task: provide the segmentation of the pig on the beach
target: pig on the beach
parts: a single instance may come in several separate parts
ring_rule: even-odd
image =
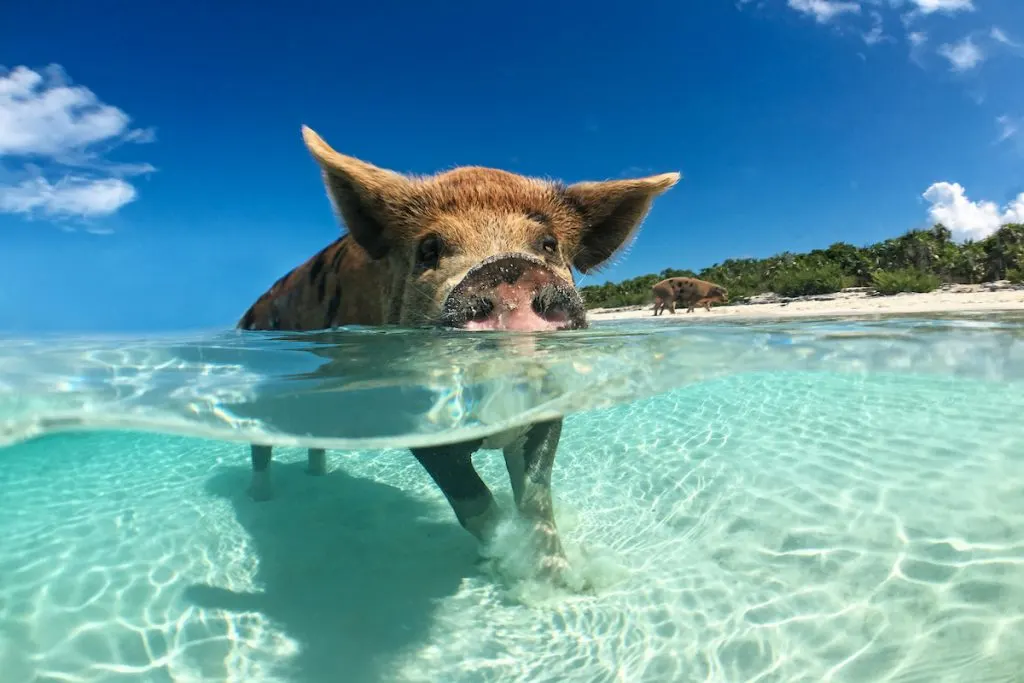
[[[573,269],[587,274],[608,261],[634,236],[655,198],[678,182],[678,172],[629,179],[563,184],[484,167],[459,167],[433,176],[411,177],[338,153],[310,128],[302,127],[304,142],[321,170],[328,197],[348,232],[281,278],[256,300],[237,324],[243,330],[316,330],[348,325],[377,326],[391,325],[536,332],[584,328],[587,324],[584,305],[574,283]],[[541,573],[558,578],[567,564],[552,514],[551,474],[563,422],[556,418],[483,439],[410,450],[446,497],[461,525],[483,543],[490,538],[499,514],[492,493],[473,467],[472,455],[480,449],[503,449],[517,511],[528,523],[543,555]],[[271,446],[253,444],[250,495],[257,500],[270,499]],[[326,472],[325,450],[308,449],[308,472],[317,475]]]
[[[662,280],[651,287],[654,298],[654,316],[660,315],[666,308],[675,315],[675,303],[686,306],[688,313],[694,311],[695,307],[699,305],[710,311],[711,303],[716,302],[723,303],[727,302],[727,290],[723,287],[714,283],[690,277],[673,277]]]

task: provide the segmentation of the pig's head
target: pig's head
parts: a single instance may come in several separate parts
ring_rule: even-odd
[[[728,302],[728,295],[727,290],[723,287],[716,285],[710,289],[709,293],[707,298],[713,301],[718,301],[724,303]]]
[[[429,177],[409,177],[336,152],[312,130],[303,126],[304,141],[321,168],[327,191],[335,210],[353,238],[373,260],[385,264],[391,286],[388,296],[392,322],[407,325],[435,325],[463,329],[536,331],[586,327],[584,305],[576,289],[572,271],[591,272],[607,261],[633,237],[655,198],[679,181],[679,173],[669,173],[642,178],[566,185],[487,168],[462,167]]]

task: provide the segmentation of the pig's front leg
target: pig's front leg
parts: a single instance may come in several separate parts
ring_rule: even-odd
[[[503,449],[517,507],[522,518],[529,523],[531,532],[538,546],[542,573],[556,579],[561,578],[568,564],[554,519],[551,486],[552,469],[562,430],[562,418],[553,421],[533,424],[521,439]]]
[[[251,444],[251,453],[252,471],[249,492],[254,501],[269,501],[272,495],[269,468],[272,458],[272,446]]]
[[[430,447],[411,449],[413,454],[425,469],[444,494],[461,525],[481,542],[488,540],[498,519],[498,509],[491,492],[474,468],[471,459],[474,452],[480,448],[482,440]]]
[[[307,454],[307,473],[313,476],[321,476],[325,475],[327,470],[326,457],[326,450],[321,448],[309,448]]]

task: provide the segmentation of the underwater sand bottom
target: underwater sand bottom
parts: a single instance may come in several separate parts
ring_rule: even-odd
[[[0,451],[0,670],[4,683],[39,681],[853,681],[948,682],[1014,681],[1024,667],[1024,398],[997,384],[936,378],[782,373],[734,376],[567,421],[554,475],[559,524],[577,564],[601,587],[595,597],[558,596],[496,578],[483,570],[475,547],[428,478],[405,451],[330,452],[328,476],[306,476],[303,450],[279,449],[273,467],[275,500],[257,505],[247,498],[248,450],[244,445],[133,433],[62,435]],[[507,482],[499,453],[478,456],[479,468],[507,506]],[[514,566],[514,536],[494,549]]]

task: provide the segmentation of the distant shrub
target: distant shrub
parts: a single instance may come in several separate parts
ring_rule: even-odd
[[[649,292],[627,292],[620,292],[604,293],[599,296],[588,295],[587,291],[582,293],[586,309],[601,308],[616,308],[648,305],[652,303],[652,298]]]
[[[724,287],[728,292],[728,301],[723,304],[716,304],[717,306],[726,305],[731,305],[740,301],[744,300],[761,292],[758,288],[742,281],[734,281],[724,280],[714,282]]]
[[[659,280],[675,276],[693,276],[727,287],[730,304],[740,303],[749,296],[770,292],[787,297],[833,293],[854,286],[871,287],[884,294],[908,291],[932,291],[942,282],[979,283],[1005,279],[1024,284],[1024,222],[1005,225],[984,239],[960,243],[953,241],[951,231],[939,223],[926,230],[913,230],[899,236],[861,247],[841,242],[805,253],[784,252],[765,258],[729,258],[704,268],[698,272],[669,268],[618,282],[588,285],[580,288],[587,308],[610,307],[650,304],[652,297],[651,287]]]
[[[872,278],[873,287],[880,295],[891,295],[906,292],[924,293],[933,291],[939,287],[941,283],[940,278],[933,274],[913,269],[900,269],[889,271],[877,271],[873,273]]]
[[[777,295],[785,297],[793,297],[825,294],[839,292],[844,288],[844,276],[839,266],[829,263],[804,267],[796,267],[782,271],[775,276],[772,281],[772,289]]]

